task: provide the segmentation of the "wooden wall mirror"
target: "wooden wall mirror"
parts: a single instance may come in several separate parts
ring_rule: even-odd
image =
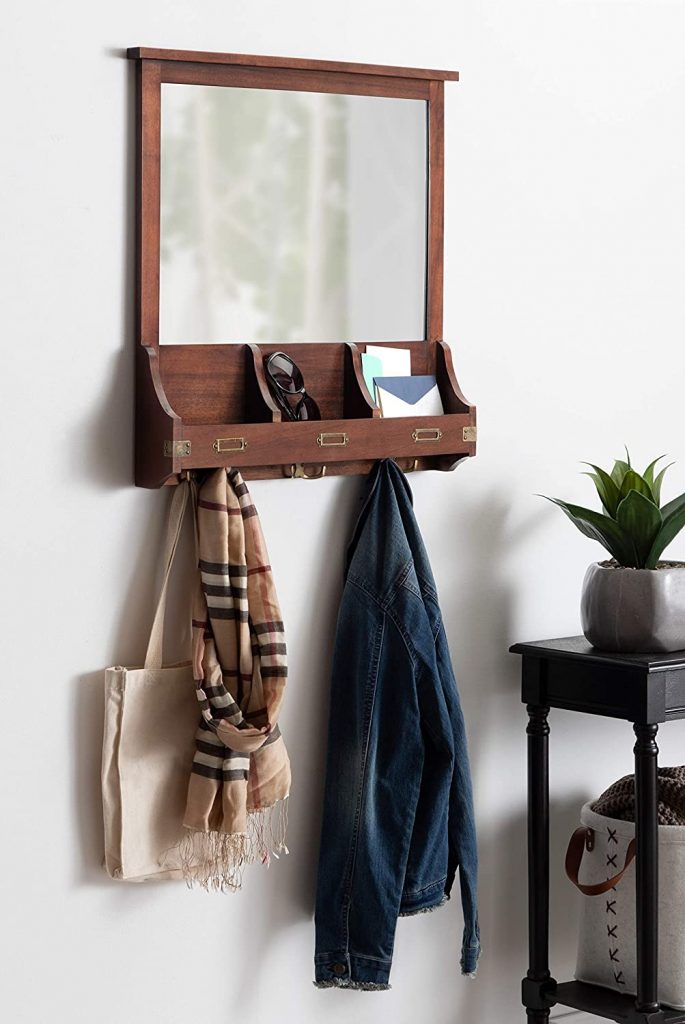
[[[137,68],[138,116],[138,331],[136,482],[148,487],[174,481],[183,470],[234,463],[249,476],[294,475],[295,468],[325,462],[329,473],[365,472],[379,457],[396,456],[419,468],[448,468],[475,451],[475,410],[460,393],[442,333],[443,245],[443,81],[458,79],[458,73],[281,58],[137,48],[127,51]],[[446,415],[437,424],[381,420],[361,375],[360,356],[367,342],[401,345],[411,350],[412,373],[436,375]],[[323,414],[319,425],[283,422],[264,379],[263,358],[282,347],[297,361]]]

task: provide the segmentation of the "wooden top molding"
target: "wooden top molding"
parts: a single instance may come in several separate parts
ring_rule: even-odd
[[[460,75],[457,71],[425,69],[297,58],[225,53],[132,47],[127,50],[127,58],[137,60],[172,61],[286,69],[346,73],[438,81],[458,81]]]

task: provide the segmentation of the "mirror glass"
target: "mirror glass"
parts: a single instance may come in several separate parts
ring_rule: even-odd
[[[160,342],[170,344],[237,342],[419,340],[425,337],[427,206],[427,104],[421,100],[163,83],[161,113],[161,203]]]

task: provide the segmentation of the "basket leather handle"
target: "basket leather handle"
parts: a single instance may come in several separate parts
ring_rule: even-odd
[[[578,875],[588,836],[593,831],[585,827],[580,827],[575,830],[570,839],[565,860],[565,870],[567,876],[580,892],[589,896],[601,895],[609,891],[620,882],[635,857],[636,846],[635,839],[631,840],[626,851],[625,861],[623,867],[617,874],[603,882],[592,884],[584,884],[579,882]]]

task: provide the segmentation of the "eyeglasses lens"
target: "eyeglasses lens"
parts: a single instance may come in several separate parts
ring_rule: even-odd
[[[281,389],[289,393],[294,394],[302,391],[304,384],[301,372],[291,359],[284,354],[277,353],[268,360],[268,369],[271,376]]]
[[[297,419],[301,421],[321,420],[321,413],[315,401],[305,393],[297,406],[295,413]]]
[[[276,386],[272,390],[275,397],[284,414],[291,420],[297,420],[304,421],[321,419],[320,411],[315,401],[306,394],[302,373],[290,357],[281,352],[275,352],[267,359],[265,364],[268,377]],[[301,396],[297,402],[292,401],[297,396]]]

